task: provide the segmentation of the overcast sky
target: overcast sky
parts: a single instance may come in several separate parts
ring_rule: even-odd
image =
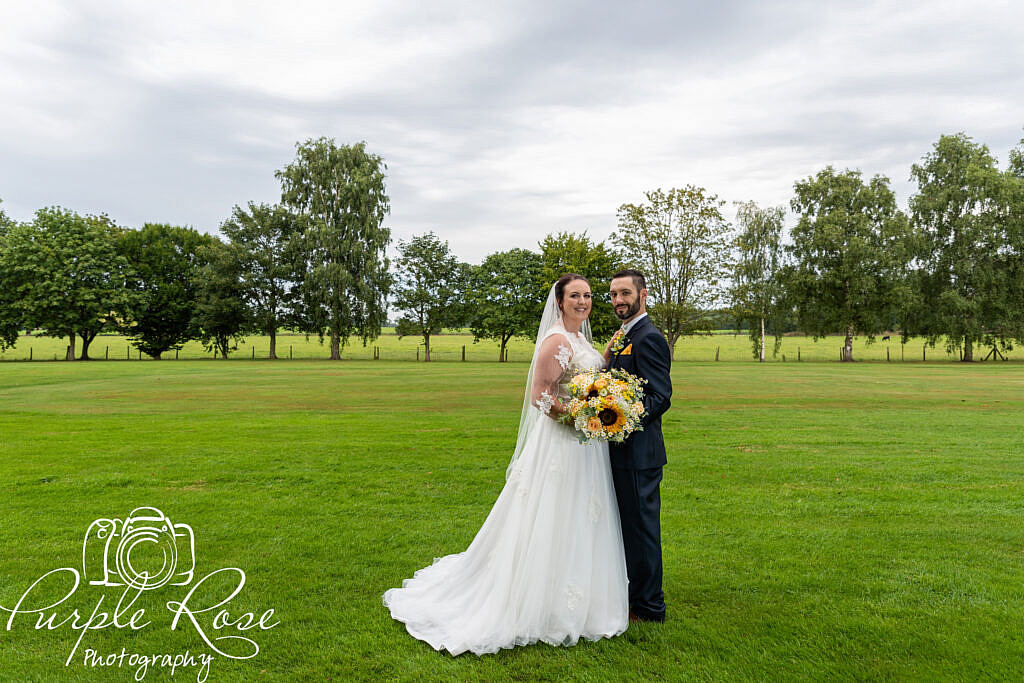
[[[990,147],[1001,161],[1024,134],[1024,4],[1016,2],[621,2],[447,2],[183,2],[163,3],[0,0],[0,198],[8,215],[25,221],[40,207],[57,204],[85,213],[106,213],[123,226],[164,221],[214,233],[235,204],[280,200],[274,172],[293,160],[295,142],[325,135],[341,144],[363,141],[387,162],[392,211],[386,222],[398,239],[434,229],[464,261],[479,262],[487,253],[516,246],[531,248],[552,230],[583,231],[602,240],[615,228],[618,205],[642,201],[644,190],[697,184],[730,203],[750,199],[764,205],[788,205],[794,182],[830,164],[890,176],[902,204],[912,190],[908,170],[943,133],[965,132]]]

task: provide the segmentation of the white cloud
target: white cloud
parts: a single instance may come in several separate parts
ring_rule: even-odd
[[[911,190],[908,169],[942,133],[966,131],[1001,155],[1021,137],[1024,49],[1016,36],[1024,11],[1011,2],[740,3],[443,2],[413,4],[392,0],[378,3],[205,3],[53,2],[0,5],[0,195],[9,214],[25,219],[39,206],[57,202],[82,211],[105,211],[126,225],[159,220],[214,230],[233,205],[278,198],[273,172],[292,160],[295,141],[326,134],[342,143],[363,140],[388,162],[394,234],[401,238],[433,228],[464,259],[476,261],[500,247],[531,246],[553,229],[587,230],[602,239],[614,228],[617,205],[641,200],[644,190],[697,183],[729,201],[753,199],[763,204],[788,204],[794,182],[830,164],[889,175],[903,200]]]

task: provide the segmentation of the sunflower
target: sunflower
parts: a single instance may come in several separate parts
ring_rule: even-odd
[[[614,404],[599,411],[598,416],[602,425],[608,433],[615,434],[619,432],[626,423],[626,417],[617,404]]]

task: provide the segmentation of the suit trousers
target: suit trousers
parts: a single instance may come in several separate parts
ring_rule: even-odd
[[[666,609],[662,587],[663,568],[662,563],[660,527],[660,483],[662,479],[662,467],[650,469],[636,470],[612,468],[613,480],[617,498],[623,537],[629,585],[629,601],[631,611],[644,620],[664,621]]]

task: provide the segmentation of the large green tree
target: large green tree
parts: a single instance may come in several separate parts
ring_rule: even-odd
[[[782,305],[783,293],[780,275],[784,262],[784,249],[781,241],[785,211],[783,207],[760,208],[755,202],[738,203],[737,220],[739,232],[735,243],[738,254],[734,266],[731,294],[737,320],[750,323],[749,327],[754,356],[761,362],[765,362],[765,343],[766,327],[775,333],[775,353],[780,346],[782,331]]]
[[[4,236],[15,223],[6,214],[2,208],[0,208],[0,237]],[[2,204],[4,200],[0,199],[0,204]]]
[[[913,331],[926,335],[932,345],[945,338],[948,350],[961,349],[964,362],[973,361],[975,348],[980,345],[1009,347],[1013,339],[1022,337],[1018,312],[1021,305],[1012,295],[1019,256],[1015,251],[1012,214],[1015,180],[1013,172],[1001,172],[987,147],[962,134],[942,136],[920,163],[913,165],[911,174],[919,188],[910,200],[912,219],[919,243],[917,280],[920,288],[920,303],[909,320]]]
[[[817,339],[838,332],[845,336],[842,361],[853,361],[853,337],[865,334],[871,342],[878,333],[888,329],[907,304],[906,273],[910,257],[907,218],[898,208],[887,178],[877,175],[865,184],[859,171],[836,172],[830,165],[815,176],[796,183],[792,209],[800,216],[792,235],[793,243],[789,249],[793,262],[786,277],[788,294],[796,308],[799,327]]]
[[[7,264],[8,260],[6,253],[9,246],[8,233],[15,224],[0,207],[0,350],[12,347],[16,344],[20,327],[20,315],[17,304],[16,285],[13,272]]]
[[[237,245],[224,243],[217,239],[201,247],[200,255],[203,265],[199,267],[196,276],[196,302],[192,322],[205,348],[220,354],[222,359],[227,359],[229,352],[237,349],[237,344],[253,326],[253,318],[245,300],[246,288],[243,282],[245,252]]]
[[[112,324],[112,312],[121,307],[126,299],[125,282],[127,263],[117,252],[116,237],[118,230],[105,216],[83,216],[59,207],[38,210],[33,222],[14,226],[5,237],[1,269],[5,272],[6,287],[12,294],[13,312],[22,325],[41,329],[46,336],[69,337],[67,360],[76,360],[76,336],[82,339],[81,359],[88,360],[88,347],[98,333]]]
[[[247,208],[234,207],[231,217],[222,224],[221,231],[237,249],[236,253],[240,260],[240,279],[246,300],[251,308],[254,324],[257,329],[269,336],[269,358],[276,359],[276,337],[278,329],[290,319],[298,290],[299,276],[296,272],[295,263],[299,248],[301,231],[297,217],[284,207],[250,202]]]
[[[459,327],[465,323],[468,315],[467,295],[470,266],[461,262],[450,252],[447,241],[441,241],[432,231],[399,243],[394,288],[394,306],[401,314],[397,322],[396,331],[399,336],[412,335],[423,336],[425,350],[424,361],[431,362],[430,343],[431,336],[440,333],[444,327]]]
[[[623,266],[618,253],[603,242],[595,242],[584,232],[579,234],[563,231],[547,235],[539,244],[542,266],[540,279],[536,285],[539,302],[534,317],[538,321],[550,289],[557,279],[567,273],[577,273],[589,279],[593,295],[593,307],[590,319],[592,333],[596,339],[607,339],[622,323],[616,318],[609,297],[610,276]]]
[[[359,335],[364,343],[378,336],[387,316],[386,298],[391,284],[386,249],[390,241],[390,231],[382,225],[390,206],[384,180],[386,166],[381,158],[367,151],[364,143],[338,147],[332,139],[320,138],[298,144],[295,161],[275,174],[282,183],[282,203],[302,214],[304,221],[301,262],[304,275],[299,286],[301,325],[306,331],[331,338],[331,359],[340,359],[341,350],[351,335]]]
[[[682,335],[711,330],[713,310],[723,303],[726,296],[726,281],[730,274],[731,228],[720,212],[724,202],[703,188],[689,185],[681,189],[657,190],[646,192],[646,204],[622,204],[618,210],[618,227],[613,239],[629,263],[645,274],[649,291],[648,310],[652,320],[665,336],[673,355],[676,342]]]
[[[1009,188],[1009,216],[1006,222],[1007,238],[1007,246],[1005,257],[1008,263],[1009,294],[1008,299],[1013,302],[1011,324],[1015,332],[1017,341],[1024,343],[1024,138],[1017,147],[1010,152],[1007,183]]]
[[[138,349],[156,359],[169,350],[180,349],[185,342],[198,337],[198,331],[193,321],[197,297],[196,280],[199,268],[204,264],[202,246],[211,244],[215,238],[188,227],[180,227],[163,224],[145,224],[141,229],[124,231],[120,236],[119,249],[132,269],[127,285],[131,295],[121,312],[120,321],[121,329]]]
[[[495,339],[499,346],[499,362],[504,361],[508,342],[515,336],[532,337],[536,333],[539,320],[538,312],[545,302],[547,290],[541,292],[538,288],[538,283],[544,281],[544,262],[539,254],[525,249],[516,248],[490,254],[473,271],[469,297],[472,309],[470,327],[476,341],[483,339]]]

